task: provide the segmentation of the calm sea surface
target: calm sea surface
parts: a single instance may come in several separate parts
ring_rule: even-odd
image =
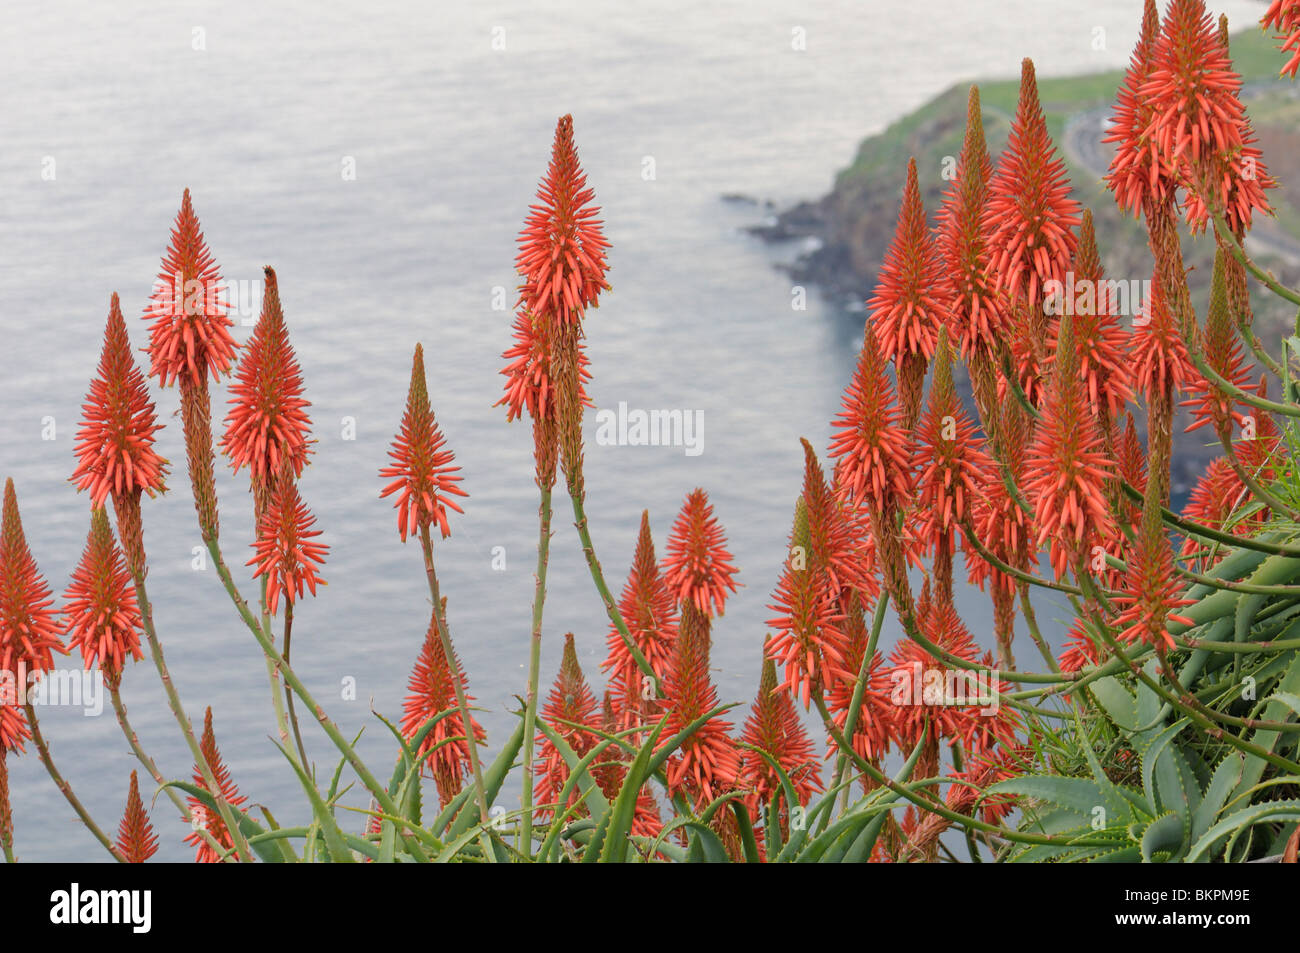
[[[607,220],[613,290],[587,321],[597,406],[702,410],[704,448],[596,446],[589,416],[587,470],[593,537],[613,587],[621,588],[644,507],[661,548],[685,493],[705,486],[727,531],[743,585],[715,632],[714,672],[723,700],[750,700],[756,687],[767,600],[777,578],[801,472],[800,436],[823,448],[860,339],[860,321],[810,298],[806,311],[792,310],[790,282],[772,267],[778,255],[741,231],[764,217],[763,207],[720,200],[734,191],[783,204],[823,194],[862,138],[964,78],[1014,75],[1026,54],[1046,76],[1123,66],[1136,35],[1142,5],[1135,0],[1075,4],[1029,0],[936,0],[930,4],[737,2],[386,4],[9,2],[0,50],[0,474],[15,478],[28,537],[43,573],[61,593],[85,540],[88,502],[67,483],[81,399],[96,365],[110,294],[120,292],[135,347],[145,345],[144,307],[183,189],[188,186],[223,274],[236,283],[250,331],[260,299],[261,266],[275,265],[319,443],[301,488],[331,548],[323,590],[296,610],[296,667],[349,735],[367,726],[361,750],[380,777],[390,770],[393,744],[369,707],[395,719],[430,616],[418,545],[401,545],[377,472],[401,414],[414,342],[424,343],[433,403],[471,494],[437,557],[453,635],[494,744],[511,729],[513,696],[524,689],[537,511],[528,424],[507,425],[497,401],[511,314],[493,308],[494,288],[513,289],[514,238],[546,162],[556,116],[573,112],[581,157]],[[155,618],[190,716],[213,706],[220,748],[242,792],[289,824],[304,820],[298,783],[270,740],[273,721],[264,662],[213,573],[191,567],[197,536],[173,391],[156,393],[174,492],[144,510]],[[133,761],[113,717],[47,709],[42,720],[56,761],[102,826],[117,829]],[[575,631],[583,664],[599,693],[607,622],[588,578],[566,508],[557,512],[542,673],[549,686],[565,631]],[[24,860],[98,859],[104,856],[53,788],[32,748],[10,762],[18,855]],[[191,762],[148,661],[127,671],[124,691],[134,724],[166,775],[188,778]],[[252,525],[245,477],[221,473],[223,547],[234,566],[246,560]],[[161,799],[152,814],[168,861],[192,857],[170,804]],[[958,606],[982,643],[992,645],[987,598],[963,590]],[[336,761],[324,735],[306,725],[310,750],[327,773]],[[1260,15],[1257,3],[1217,3],[1239,26]],[[357,701],[341,699],[346,678],[356,679]],[[493,570],[494,548],[503,546],[505,571]],[[355,419],[355,440],[343,439],[344,418]],[[1064,612],[1045,600],[1044,624]]]

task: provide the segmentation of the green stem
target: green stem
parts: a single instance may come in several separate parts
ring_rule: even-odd
[[[40,759],[57,787],[92,834],[119,863],[127,863],[126,858],[98,826],[72,790],[71,786],[60,774],[54,764],[47,744],[40,729],[35,710],[31,702],[26,702],[24,707],[32,737],[37,746]]]
[[[161,645],[152,619],[152,606],[148,598],[142,568],[133,567],[135,592],[152,658],[162,683],[169,707],[194,758],[195,763],[230,835],[237,857],[244,862],[252,862],[252,857],[242,831],[236,823],[233,811],[223,795],[222,791],[194,733],[192,723],[186,713],[167,666]],[[208,549],[216,549],[215,540],[208,540]]]
[[[604,605],[608,618],[615,627],[629,652],[644,675],[650,676],[658,697],[663,698],[663,689],[654,670],[634,640],[604,578],[602,569],[595,553],[581,496],[570,488],[570,497],[575,519],[575,524],[593,582]]]
[[[304,772],[310,774],[309,764],[294,705],[293,694],[286,689],[285,696],[288,712],[288,716]],[[284,650],[283,655],[286,666],[290,665],[291,637],[293,618],[293,600],[287,597],[285,607],[284,636],[283,635]]]
[[[872,626],[845,721],[844,735],[851,739],[856,728],[858,717],[866,690],[871,664],[875,654],[886,613],[889,599],[888,593],[881,593],[872,621]],[[840,753],[837,760],[834,776],[835,787],[842,783],[848,762],[844,755]],[[840,809],[841,813],[847,808],[848,786],[841,791]],[[829,823],[829,812],[824,816]]]
[[[263,650],[282,674],[286,682],[315,716],[322,728],[364,785],[388,814],[400,816],[401,811],[388,793],[357,754],[293,670],[284,660],[252,614],[246,601],[240,596],[215,540],[208,539],[207,548],[214,561],[220,578],[241,617]],[[427,860],[426,856],[412,835],[406,834],[403,839],[414,855]]]
[[[286,687],[282,686],[278,669],[270,657],[264,653],[273,706],[281,746],[288,751],[290,739],[289,723],[285,707],[285,697],[289,699],[291,704],[292,694]],[[262,627],[274,645],[274,636],[267,607],[266,597],[268,581],[265,576],[261,578],[260,597]],[[306,762],[301,766],[306,770]]]
[[[533,791],[534,782],[533,752],[538,695],[543,614],[551,532],[552,504],[552,486],[546,486],[540,490],[538,550],[533,605],[523,745],[523,781],[520,850],[530,855],[532,851]]]
[[[827,729],[837,746],[865,774],[871,777],[876,783],[901,796],[926,812],[933,813],[967,829],[995,834],[1000,838],[1013,842],[1037,845],[1060,845],[1068,843],[1073,846],[1110,846],[1111,841],[1029,834],[1011,831],[953,811],[940,803],[918,795],[909,786],[898,783],[858,756],[833,723],[822,696],[820,692],[814,694],[813,699]]]
[[[166,782],[154,761],[143,748],[135,731],[128,720],[126,708],[120,694],[120,686],[109,685],[110,698],[120,726],[134,754],[156,784],[161,786]],[[188,824],[191,820],[190,810],[183,797],[171,786],[164,789],[171,800],[181,813],[182,819]]]
[[[1036,614],[1031,603],[1027,586],[1022,584],[1018,589],[1022,612],[1025,619],[1027,629],[1033,641],[1050,669],[1055,674],[1060,674],[1059,664],[1047,645],[1042,635],[1036,619]]]

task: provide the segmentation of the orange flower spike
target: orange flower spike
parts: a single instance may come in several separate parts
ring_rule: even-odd
[[[916,524],[915,531],[920,547],[928,554],[944,541],[951,547],[953,533],[960,524],[971,516],[985,472],[995,464],[984,450],[975,425],[957,397],[952,376],[952,352],[945,330],[940,336],[933,377],[926,409],[917,428]]]
[[[275,271],[266,267],[262,313],[247,344],[230,386],[231,404],[221,445],[236,472],[246,465],[254,481],[269,485],[287,461],[295,476],[300,476],[309,454],[310,420],[306,412],[311,403],[303,398],[303,382],[299,365],[290,342],[281,306]]]
[[[1156,395],[1186,388],[1197,375],[1166,299],[1158,268],[1152,279],[1150,295],[1132,337],[1130,357],[1136,386],[1150,403]]]
[[[417,758],[436,748],[433,754],[421,762],[423,771],[434,778],[443,807],[461,790],[462,782],[470,762],[467,734],[458,708],[452,672],[459,668],[462,688],[469,689],[463,666],[453,666],[444,652],[435,617],[431,620],[425,640],[408,682],[408,693],[403,704],[402,734],[408,741],[412,740],[426,722],[449,709],[452,713],[440,720],[426,736],[417,750]],[[471,715],[471,730],[476,743],[483,743],[487,733]],[[474,702],[474,696],[466,694],[467,702]]]
[[[707,617],[722,616],[728,594],[736,591],[738,586],[732,578],[737,572],[726,544],[724,532],[713,513],[713,509],[704,490],[697,488],[688,495],[670,534],[664,566],[664,581],[681,606],[692,605]]]
[[[860,757],[870,760],[878,759],[888,752],[896,732],[893,719],[896,711],[890,700],[891,690],[886,663],[883,655],[877,650],[868,666],[867,683],[850,743]],[[846,725],[855,688],[855,681],[839,680],[832,686],[827,701],[835,724],[842,733]],[[862,631],[860,640],[853,637],[855,625],[851,619],[848,625],[851,663],[860,667],[867,640],[866,626],[856,625]],[[839,749],[833,738],[828,737],[827,758],[835,756]]]
[[[869,324],[876,329],[882,352],[895,363],[899,380],[900,401],[903,405],[904,416],[910,425],[919,409],[920,393],[929,359],[933,355],[939,329],[946,319],[947,309],[945,291],[949,278],[929,232],[919,189],[915,158],[909,160],[901,208],[894,238],[886,254],[874,293],[867,303]]]
[[[1036,545],[1049,544],[1053,569],[1059,579],[1082,557],[1089,556],[1092,545],[1115,539],[1114,526],[1105,497],[1105,482],[1113,477],[1114,463],[1105,455],[1103,437],[1082,393],[1082,383],[1078,375],[1078,356],[1074,348],[1073,318],[1067,314],[1061,318],[1053,379],[1044,401],[1043,413],[1027,457],[1027,478],[1023,486],[1028,502],[1033,506],[1037,528]]]
[[[146,380],[134,361],[118,295],[113,293],[98,369],[82,407],[82,425],[77,434],[76,454],[79,462],[71,477],[78,490],[90,489],[92,507],[101,507],[109,494],[155,493],[164,491],[165,461],[154,451],[155,433],[162,428],[156,421],[155,406],[149,399]]]
[[[784,770],[793,784],[800,804],[808,804],[816,793],[823,789],[813,742],[801,723],[791,697],[778,689],[775,662],[771,657],[764,656],[759,688],[742,731],[741,741],[768,753]],[[766,804],[781,785],[780,777],[770,763],[754,750],[742,749],[737,784],[752,791],[745,801],[753,813]]]
[[[245,564],[257,566],[253,578],[265,576],[267,580],[267,608],[272,615],[276,614],[281,594],[289,604],[302,599],[305,586],[315,597],[317,585],[327,585],[316,573],[316,568],[324,563],[329,546],[313,541],[322,531],[310,529],[317,520],[302,501],[296,485],[284,470],[272,495],[270,504],[259,520],[257,539],[252,545],[256,555]]]
[[[133,582],[122,553],[115,540],[103,507],[92,510],[91,526],[81,560],[64,595],[64,613],[71,646],[80,649],[86,669],[91,669],[97,661],[113,685],[119,679],[128,657],[138,660],[143,658],[139,635],[143,625],[135,595]]]
[[[550,420],[555,416],[556,382],[550,378],[556,344],[543,322],[526,312],[520,312],[516,317],[514,328],[515,343],[501,355],[509,363],[499,372],[506,376],[505,395],[493,406],[507,406],[507,421],[521,418],[525,412],[535,421]],[[583,406],[595,407],[586,393],[585,384],[590,381],[589,360],[579,341],[579,394]]]
[[[813,686],[824,687],[840,679],[854,677],[845,666],[845,639],[840,627],[844,617],[838,603],[839,587],[830,584],[828,564],[820,544],[813,541],[808,496],[807,491],[797,501],[788,557],[768,608],[778,614],[767,622],[776,632],[766,650],[785,667],[785,677],[780,687],[798,695],[806,709],[809,705]]]
[[[601,725],[599,705],[583,674],[577,656],[573,633],[566,633],[560,668],[548,700],[542,711],[542,719],[563,738],[576,755],[583,757],[594,745],[598,738],[590,729]],[[539,760],[537,774],[537,803],[548,803],[556,800],[569,776],[568,763],[552,740],[542,732],[537,737]],[[569,807],[583,796],[576,787],[565,807]]]
[[[214,736],[211,707],[205,711],[204,728],[200,741],[200,750],[211,769],[222,799],[233,808],[238,808],[248,800],[245,796],[240,795],[227,767],[223,761]],[[191,818],[203,827],[211,838],[226,851],[233,849],[231,837],[219,812],[209,810],[197,797],[187,797]],[[198,829],[185,838],[184,842],[196,848],[195,863],[216,863],[220,861],[220,856],[202,835]],[[203,773],[196,764],[193,774],[193,785],[211,793],[203,777]]]
[[[1174,612],[1179,608],[1193,604],[1194,600],[1181,598],[1185,586],[1176,575],[1171,547],[1160,516],[1159,500],[1152,497],[1144,507],[1140,532],[1135,545],[1128,555],[1127,591],[1114,597],[1115,604],[1124,608],[1113,622],[1122,640],[1173,649],[1175,645],[1167,629],[1168,622],[1173,621],[1189,626],[1196,625],[1193,621]]]
[[[1073,312],[1076,347],[1079,357],[1079,372],[1085,383],[1085,393],[1094,415],[1104,420],[1115,420],[1133,396],[1132,375],[1127,353],[1129,334],[1124,328],[1116,311],[1118,304],[1106,282],[1097,247],[1092,212],[1085,208],[1073,268],[1077,292],[1075,302],[1058,301]]]
[[[158,851],[158,840],[140,797],[137,774],[133,769],[131,775],[128,796],[125,812],[120,824],[116,846],[129,863],[144,863]]]
[[[604,240],[598,207],[590,205],[595,193],[586,186],[586,176],[581,167],[574,142],[572,116],[566,115],[558,119],[550,163],[519,237],[519,251],[515,264],[524,281],[519,290],[523,311],[549,317],[557,327],[579,323],[586,308],[597,306],[600,293],[609,287],[605,279],[608,242]]]
[[[1160,32],[1160,18],[1156,0],[1145,0],[1142,28],[1122,84],[1119,89],[1109,132],[1102,140],[1117,145],[1105,181],[1121,210],[1137,215],[1172,195],[1177,185],[1161,162],[1157,146],[1147,135],[1155,104],[1140,92],[1154,68],[1154,52]]]
[[[917,642],[907,638],[899,640],[890,655],[887,676],[894,712],[891,721],[896,733],[896,739],[904,749],[911,750],[928,726],[935,734],[935,739],[971,741],[981,727],[978,723],[982,717],[974,689],[963,682],[961,686],[970,704],[958,704],[959,699],[947,697],[947,686],[953,680],[945,677],[948,666],[930,654]],[[925,637],[947,652],[972,662],[978,661],[978,654],[970,633],[950,603],[929,604],[923,598],[918,605],[919,624]]]
[[[30,739],[30,733],[23,709],[16,704],[16,698],[9,699],[11,694],[6,687],[0,690],[0,754],[9,749],[20,751],[24,750],[24,741]]]
[[[709,618],[688,602],[684,607],[678,637],[675,643],[673,664],[665,683],[665,699],[669,709],[665,729],[661,734],[662,744],[693,722],[718,706],[717,693],[709,674]],[[739,769],[739,757],[730,735],[731,723],[717,716],[705,722],[667,761],[667,781],[670,794],[684,788],[695,797],[697,806],[708,803],[734,783]]]
[[[832,423],[833,434],[829,455],[838,459],[842,467],[843,484],[854,501],[867,503],[878,512],[883,512],[890,503],[907,501],[912,491],[911,468],[911,451],[906,430],[900,425],[900,412],[893,405],[893,390],[885,369],[885,360],[870,325],[865,330],[864,342],[853,377],[844,395],[842,409]]]
[[[1274,0],[1260,21],[1263,29],[1272,29],[1284,35],[1275,37],[1284,41],[1279,48],[1282,52],[1290,52],[1291,56],[1281,69],[1279,75],[1295,79],[1300,66],[1300,0]]]
[[[1239,388],[1249,390],[1251,371],[1245,364],[1230,314],[1225,274],[1226,258],[1221,246],[1217,251],[1211,286],[1211,294],[1202,347],[1206,362],[1218,375]],[[1233,424],[1244,424],[1247,415],[1238,409],[1235,399],[1218,385],[1197,372],[1190,377],[1188,389],[1192,396],[1180,404],[1190,409],[1193,420],[1186,428],[1187,432],[1212,424],[1216,433],[1231,433]]]
[[[457,485],[460,481],[459,468],[450,466],[454,459],[453,451],[444,448],[445,438],[437,423],[429,401],[421,344],[415,347],[409,392],[405,412],[390,452],[394,463],[380,470],[379,477],[393,480],[380,493],[381,498],[400,492],[394,507],[398,509],[398,527],[402,541],[419,529],[437,524],[443,538],[450,535],[446,508],[463,513],[451,496],[466,497],[467,493]]]
[[[4,490],[3,513],[0,519],[0,671],[16,673],[21,663],[29,673],[45,672],[53,667],[52,653],[67,654],[60,637],[63,630],[55,610],[51,590],[39,570],[25,538],[12,479],[7,479]]]
[[[1057,156],[1039,101],[1033,62],[1027,58],[1023,61],[1019,102],[1007,144],[990,185],[990,193],[984,215],[984,227],[999,277],[999,288],[1014,296],[1021,296],[1033,307],[1042,301],[1044,283],[1052,279],[1063,283],[1075,252],[1076,239],[1072,229],[1080,224],[1080,205],[1069,197],[1070,187],[1063,160]]]
[[[230,369],[237,346],[229,330],[233,323],[226,314],[226,303],[222,297],[222,278],[205,240],[187,188],[171,232],[171,237],[145,318],[152,321],[148,351],[151,361],[150,375],[158,378],[160,385],[167,386],[182,378],[198,386],[210,372],[215,381]]]
[[[631,568],[620,599],[620,610],[635,643],[659,679],[663,679],[671,662],[678,621],[675,594],[668,586],[656,560],[647,511],[643,511],[639,533]],[[609,673],[609,683],[616,710],[627,719],[644,707],[643,674],[615,626],[611,626],[607,638],[608,654],[600,668]],[[632,727],[633,721],[619,727]]]
[[[1251,127],[1239,97],[1241,78],[1233,69],[1227,49],[1202,0],[1172,0],[1152,55],[1152,70],[1138,92],[1152,107],[1145,135],[1158,151],[1158,162],[1189,191],[1183,208],[1194,231],[1205,227],[1207,220],[1203,187],[1213,188],[1215,203],[1223,206],[1230,226],[1237,232],[1248,228],[1254,211],[1271,212],[1263,190],[1277,185],[1264,171]]]
[[[969,359],[977,355],[990,358],[996,353],[999,341],[1009,333],[1008,320],[996,289],[997,276],[992,267],[990,250],[982,228],[982,215],[988,197],[993,168],[985,142],[978,87],[972,86],[969,93],[966,132],[954,179],[946,192],[938,218],[938,247],[943,270],[950,278],[948,308],[948,319],[963,357]]]

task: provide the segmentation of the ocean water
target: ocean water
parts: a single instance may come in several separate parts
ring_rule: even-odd
[[[508,734],[526,670],[537,508],[528,424],[507,424],[497,401],[512,315],[492,305],[514,288],[514,239],[547,159],[556,116],[573,113],[581,157],[606,219],[613,288],[587,322],[596,406],[698,410],[704,418],[703,448],[597,446],[588,416],[587,478],[592,534],[612,588],[621,588],[644,507],[661,549],[684,495],[704,486],[728,535],[742,585],[715,631],[714,674],[724,701],[753,698],[768,610],[801,477],[800,436],[822,450],[860,339],[861,316],[840,314],[809,293],[807,310],[794,310],[790,283],[773,265],[790,250],[765,248],[742,230],[767,215],[763,206],[721,200],[729,192],[784,204],[824,194],[861,139],[961,79],[1014,75],[1027,54],[1043,76],[1122,67],[1136,36],[1142,5],[1134,0],[1073,4],[1035,0],[939,0],[921,7],[879,2],[443,3],[105,4],[10,0],[0,46],[5,92],[0,117],[0,475],[14,477],[29,541],[46,578],[61,593],[84,545],[89,505],[68,483],[80,403],[96,365],[110,294],[119,291],[135,347],[145,345],[144,308],[183,188],[189,187],[217,262],[238,290],[237,338],[246,339],[257,314],[263,265],[275,267],[319,442],[301,488],[331,549],[320,594],[295,610],[295,667],[349,736],[365,726],[361,752],[383,778],[395,752],[373,709],[395,719],[430,616],[418,544],[403,545],[377,475],[402,411],[413,344],[424,342],[432,402],[471,494],[436,556],[453,636],[494,747]],[[212,571],[193,565],[197,536],[173,391],[156,392],[173,491],[144,509],[155,620],[190,717],[212,705],[220,749],[242,792],[289,824],[305,819],[296,779],[270,740],[274,727],[264,662]],[[133,761],[112,715],[48,708],[41,719],[58,765],[102,827],[117,829]],[[588,577],[566,508],[556,510],[542,667],[544,691],[557,670],[563,633],[574,631],[585,671],[599,694],[608,623]],[[101,859],[104,855],[53,788],[32,747],[9,762],[18,856],[25,860]],[[124,692],[134,725],[166,776],[189,777],[191,762],[148,661],[127,670]],[[223,547],[232,566],[247,559],[252,525],[246,478],[221,471]],[[161,797],[152,814],[166,861],[192,857],[171,804]],[[980,642],[993,644],[987,597],[962,590],[958,606]],[[337,761],[327,738],[305,723],[310,752],[326,774]],[[1214,3],[1240,26],[1261,14],[1257,2]],[[1065,611],[1046,599],[1039,613],[1045,624]],[[344,680],[355,679],[357,700],[343,700]]]

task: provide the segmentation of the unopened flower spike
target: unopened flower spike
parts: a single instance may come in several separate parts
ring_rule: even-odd
[[[468,495],[460,486],[459,467],[453,467],[454,453],[445,447],[445,438],[435,419],[427,391],[422,346],[416,344],[406,408],[389,455],[394,462],[380,470],[379,477],[391,480],[380,494],[381,498],[397,493],[398,527],[402,541],[422,528],[437,525],[443,539],[450,535],[447,508],[463,514],[461,507],[451,497]]]

